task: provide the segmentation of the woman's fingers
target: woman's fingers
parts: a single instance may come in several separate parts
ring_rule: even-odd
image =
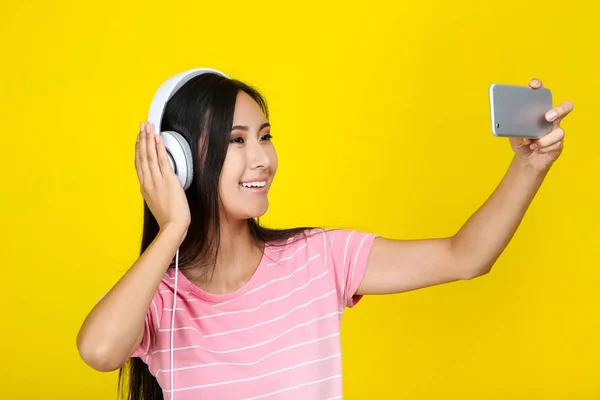
[[[530,80],[529,85],[532,89],[537,89],[542,88],[544,87],[543,83],[540,79],[534,78]]]
[[[555,143],[547,147],[542,148],[538,150],[539,153],[544,154],[553,152],[561,150],[563,146],[563,142],[562,140],[560,141]]]
[[[158,158],[158,164],[162,174],[164,176],[169,173],[174,173],[170,164],[164,143],[163,139],[160,135],[156,135],[157,140],[156,141],[157,152]]]
[[[565,131],[561,128],[556,128],[535,142],[535,148],[541,149],[549,147],[563,140],[565,136]]]
[[[140,140],[138,144],[139,156],[138,154],[139,160],[140,168],[142,176],[141,183],[142,181],[142,189],[144,189],[152,186],[152,178],[148,162],[147,149],[148,134],[147,133],[147,124],[145,124],[144,129],[140,134]]]
[[[135,167],[137,176],[140,183],[141,184],[143,184],[143,177],[141,167],[139,150],[140,146],[140,142],[141,136],[144,131],[144,125],[142,122],[140,125],[140,130],[136,138],[135,151]]]
[[[156,145],[156,139],[157,135],[154,134],[153,128],[151,124],[146,124],[146,133],[148,134],[146,142],[147,148],[146,150],[149,169],[154,183],[156,183],[161,180],[162,176],[158,163],[158,155]]]
[[[548,112],[546,115],[546,119],[553,122],[558,123],[573,111],[574,107],[573,103],[570,101],[566,101],[561,104]]]

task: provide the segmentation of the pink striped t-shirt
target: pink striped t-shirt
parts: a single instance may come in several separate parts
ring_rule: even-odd
[[[361,299],[355,293],[364,275],[371,248],[376,235],[348,230],[325,230],[317,229],[291,239],[285,246],[266,245],[263,258],[251,279],[240,290],[225,294],[210,294],[197,287],[179,271],[174,330],[174,391],[171,390],[170,359],[170,327],[172,315],[174,284],[174,268],[169,269],[159,286],[147,314],[142,343],[132,356],[142,358],[163,389],[165,399],[185,400],[210,399],[329,399],[342,398],[342,374],[340,332],[341,317],[345,307],[352,307]]]

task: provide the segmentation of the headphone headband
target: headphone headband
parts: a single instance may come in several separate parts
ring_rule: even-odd
[[[160,133],[162,120],[166,104],[171,97],[186,83],[193,78],[204,73],[215,73],[221,75],[226,78],[230,78],[228,76],[218,70],[207,68],[198,68],[179,73],[169,78],[159,87],[153,98],[149,111],[148,122],[154,126],[156,135]]]
[[[171,131],[163,132],[161,128],[164,111],[167,103],[174,94],[185,84],[191,79],[199,75],[206,73],[215,73],[228,79],[226,75],[219,71],[207,68],[198,68],[179,73],[166,80],[158,89],[153,98],[150,108],[148,118],[148,122],[154,126],[155,134],[160,135],[164,142],[169,161],[185,191],[189,188],[192,182],[194,171],[194,159],[192,151],[189,144],[186,140],[179,132]]]

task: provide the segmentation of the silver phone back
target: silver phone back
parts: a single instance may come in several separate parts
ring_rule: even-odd
[[[495,136],[507,137],[540,138],[552,130],[553,124],[545,120],[545,115],[552,107],[552,94],[548,88],[533,89],[527,86],[521,86],[498,84],[492,84],[489,89],[492,131]]]

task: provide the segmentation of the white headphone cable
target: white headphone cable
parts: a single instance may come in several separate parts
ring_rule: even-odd
[[[171,322],[170,343],[170,366],[171,364],[170,373],[170,383],[171,395],[170,399],[173,400],[174,398],[174,325],[176,308],[176,304],[178,284],[178,268],[179,248],[176,253],[175,260],[175,274],[174,291],[173,306]]]

